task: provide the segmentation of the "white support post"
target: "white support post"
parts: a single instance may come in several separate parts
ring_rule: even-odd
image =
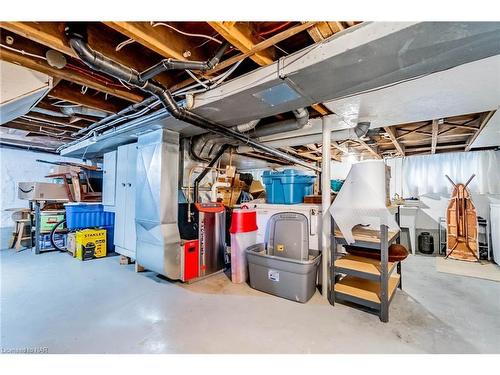
[[[331,219],[330,214],[328,211],[331,203],[330,199],[330,179],[331,157],[331,135],[332,127],[328,117],[322,117],[322,170],[321,179],[322,201],[322,262],[322,295],[324,299],[328,299],[328,293],[330,281],[329,278],[331,231]]]

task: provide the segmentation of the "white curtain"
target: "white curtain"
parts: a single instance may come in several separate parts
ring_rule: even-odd
[[[404,158],[403,163],[403,196],[407,197],[412,196],[419,196],[431,193],[448,194],[451,190],[451,185],[444,175],[448,175],[455,183],[464,183],[469,179],[472,174],[476,175],[468,187],[471,192],[481,194],[500,194],[500,151],[494,151],[482,151],[455,153],[447,153],[430,155],[412,156]]]

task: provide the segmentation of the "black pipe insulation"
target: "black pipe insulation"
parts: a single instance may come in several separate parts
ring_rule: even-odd
[[[219,62],[222,56],[228,47],[230,43],[224,42],[212,58],[208,60],[203,62],[197,61],[185,61],[173,59],[165,59],[147,69],[139,74],[139,79],[144,82],[165,71],[172,70],[198,70],[204,72],[211,69],[216,66]]]
[[[254,141],[247,136],[210,120],[206,119],[179,106],[172,96],[170,91],[154,81],[148,80],[144,82],[140,79],[138,71],[114,61],[89,47],[86,41],[86,35],[85,24],[79,23],[68,23],[65,29],[65,33],[73,50],[85,64],[94,70],[102,72],[135,86],[146,92],[150,93],[159,99],[171,115],[179,120],[223,136],[227,136],[240,141],[259,150],[283,159],[290,162],[319,172],[321,170],[313,165],[302,160],[289,155],[286,153]]]

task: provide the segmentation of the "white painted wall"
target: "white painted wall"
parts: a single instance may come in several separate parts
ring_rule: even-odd
[[[13,226],[11,219],[11,212],[3,211],[8,208],[28,208],[28,201],[17,199],[17,187],[19,182],[37,181],[44,182],[52,182],[52,180],[43,177],[48,174],[53,166],[49,164],[36,162],[36,158],[49,161],[62,161],[83,162],[78,159],[63,157],[56,155],[44,153],[40,153],[24,150],[4,148],[0,148],[0,228]]]

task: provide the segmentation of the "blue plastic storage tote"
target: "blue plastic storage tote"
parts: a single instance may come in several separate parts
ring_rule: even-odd
[[[263,182],[266,186],[266,199],[267,203],[276,204],[294,204],[303,203],[304,196],[312,194],[313,184],[316,176],[306,174],[299,170],[287,169],[281,172],[264,171],[262,178]]]
[[[114,226],[114,212],[105,212],[102,204],[65,204],[66,214],[66,221],[67,228],[71,230],[98,227],[107,227]]]

